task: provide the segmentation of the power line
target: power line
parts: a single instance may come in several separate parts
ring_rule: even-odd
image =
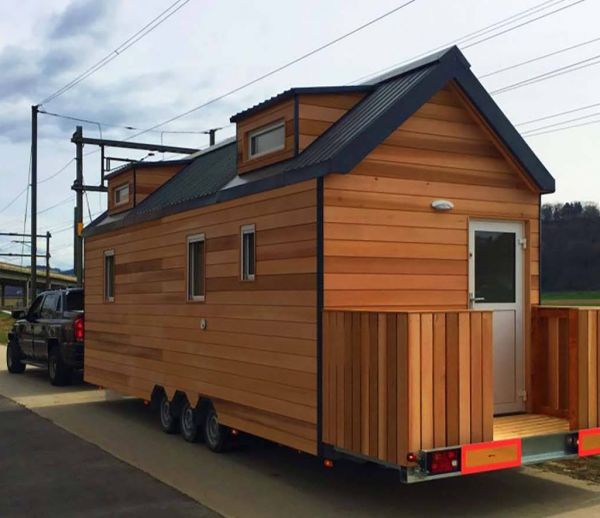
[[[71,158],[66,164],[57,171],[48,177],[43,179],[43,180],[38,181],[38,185],[46,182],[53,179],[67,169],[68,166],[75,161],[75,158]]]
[[[180,114],[152,126],[127,138],[129,140],[156,129],[188,115],[217,102],[240,91],[295,64],[306,59],[311,56],[334,45],[339,42],[376,23],[406,7],[415,2],[417,0],[410,0],[389,11],[332,40],[290,61],[272,70],[225,93],[211,99]]]
[[[560,54],[595,42],[600,41],[600,37],[598,37],[593,39],[555,51],[516,64],[501,68],[491,72],[478,76],[480,80],[491,76],[523,66],[540,60]]]
[[[555,6],[567,0],[548,0],[537,5],[517,13],[480,29],[467,34],[414,56],[410,58],[396,63],[392,65],[363,76],[351,81],[352,84],[361,82],[366,79],[371,78],[399,67],[436,52],[447,48],[453,45],[457,45],[466,42],[494,31],[505,26],[537,13]]]
[[[537,83],[575,71],[583,69],[600,64],[600,53],[589,58],[567,65],[549,71],[505,86],[490,92],[491,95],[496,95],[522,87]]]
[[[552,15],[572,7],[581,3],[586,0],[578,0],[573,3],[566,6],[561,7],[553,11],[549,12],[510,28],[472,43],[463,47],[465,50],[479,44],[522,27],[534,22]]]
[[[522,132],[522,135],[526,135],[528,134],[537,132],[537,131],[559,126],[573,122],[591,118],[592,117],[599,116],[600,112],[593,112],[595,113],[588,114],[570,119],[562,121],[557,122],[536,128],[533,128]]]
[[[133,45],[150,33],[187,4],[191,0],[176,0],[175,2],[131,36],[103,58],[69,82],[41,101],[40,105],[48,103],[66,92],[105,66]]]
[[[550,129],[546,131],[543,131],[532,133],[525,135],[526,138],[538,136],[548,134],[554,133],[562,131],[581,127],[598,124],[600,123],[600,120],[593,121],[589,121],[584,123],[576,124],[564,127],[558,128]]]
[[[600,102],[592,104],[577,108],[567,110],[553,114],[545,116],[540,117],[526,121],[514,124],[516,126],[527,125],[533,123],[538,122],[565,115],[573,113],[587,109],[595,107],[600,106]]]
[[[32,151],[30,151],[29,163],[28,174],[26,202],[24,215],[23,226],[23,235],[26,231],[27,217],[28,210],[29,194],[29,189],[31,184],[32,166],[32,161],[33,157],[32,155]],[[21,249],[21,256],[20,261],[21,267],[23,264],[24,244],[22,244]]]
[[[17,194],[15,198],[14,198],[5,206],[1,209],[0,208],[0,213],[4,212],[6,210],[12,206],[23,194],[27,192],[29,188],[29,183],[26,188],[21,191]]]

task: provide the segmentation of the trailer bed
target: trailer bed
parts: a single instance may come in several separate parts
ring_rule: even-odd
[[[515,438],[531,437],[541,435],[545,435],[569,431],[569,425],[568,420],[556,417],[536,414],[518,414],[494,417],[494,441]]]

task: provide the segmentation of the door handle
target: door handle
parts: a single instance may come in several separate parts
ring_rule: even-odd
[[[471,308],[476,303],[485,301],[485,297],[477,297],[473,294],[471,293],[469,297],[469,301]]]

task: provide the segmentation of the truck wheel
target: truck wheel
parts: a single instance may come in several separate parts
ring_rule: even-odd
[[[206,410],[204,422],[204,437],[206,445],[211,451],[218,453],[225,451],[227,444],[227,428],[220,424],[219,423],[217,414],[212,405]]]
[[[63,386],[69,384],[72,372],[70,368],[65,364],[58,347],[55,346],[50,349],[48,357],[48,372],[51,384],[55,386]]]
[[[17,343],[13,339],[7,344],[6,355],[6,362],[8,371],[13,374],[19,374],[24,372],[26,367],[25,363],[22,362],[22,353]]]
[[[180,416],[180,429],[182,437],[188,442],[198,442],[201,435],[197,420],[197,413],[195,409],[191,407],[188,401],[186,400],[181,409]]]
[[[179,426],[178,427],[179,422],[178,421],[173,414],[170,402],[166,394],[163,394],[160,403],[159,414],[160,412],[160,421],[162,430],[166,433],[171,434],[177,433]]]

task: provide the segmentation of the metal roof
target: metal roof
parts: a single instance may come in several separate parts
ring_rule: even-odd
[[[371,92],[367,95],[303,151],[292,158],[242,175],[236,173],[237,148],[234,140],[203,152],[191,163],[136,207],[120,216],[102,216],[86,230],[86,235],[160,217],[165,215],[219,202],[283,186],[332,173],[348,173],[370,152],[435,94],[450,81],[455,81],[506,147],[520,163],[543,193],[554,192],[554,179],[542,164],[469,69],[469,64],[457,47],[452,48],[391,72],[370,81]],[[297,93],[300,89],[286,91]]]

